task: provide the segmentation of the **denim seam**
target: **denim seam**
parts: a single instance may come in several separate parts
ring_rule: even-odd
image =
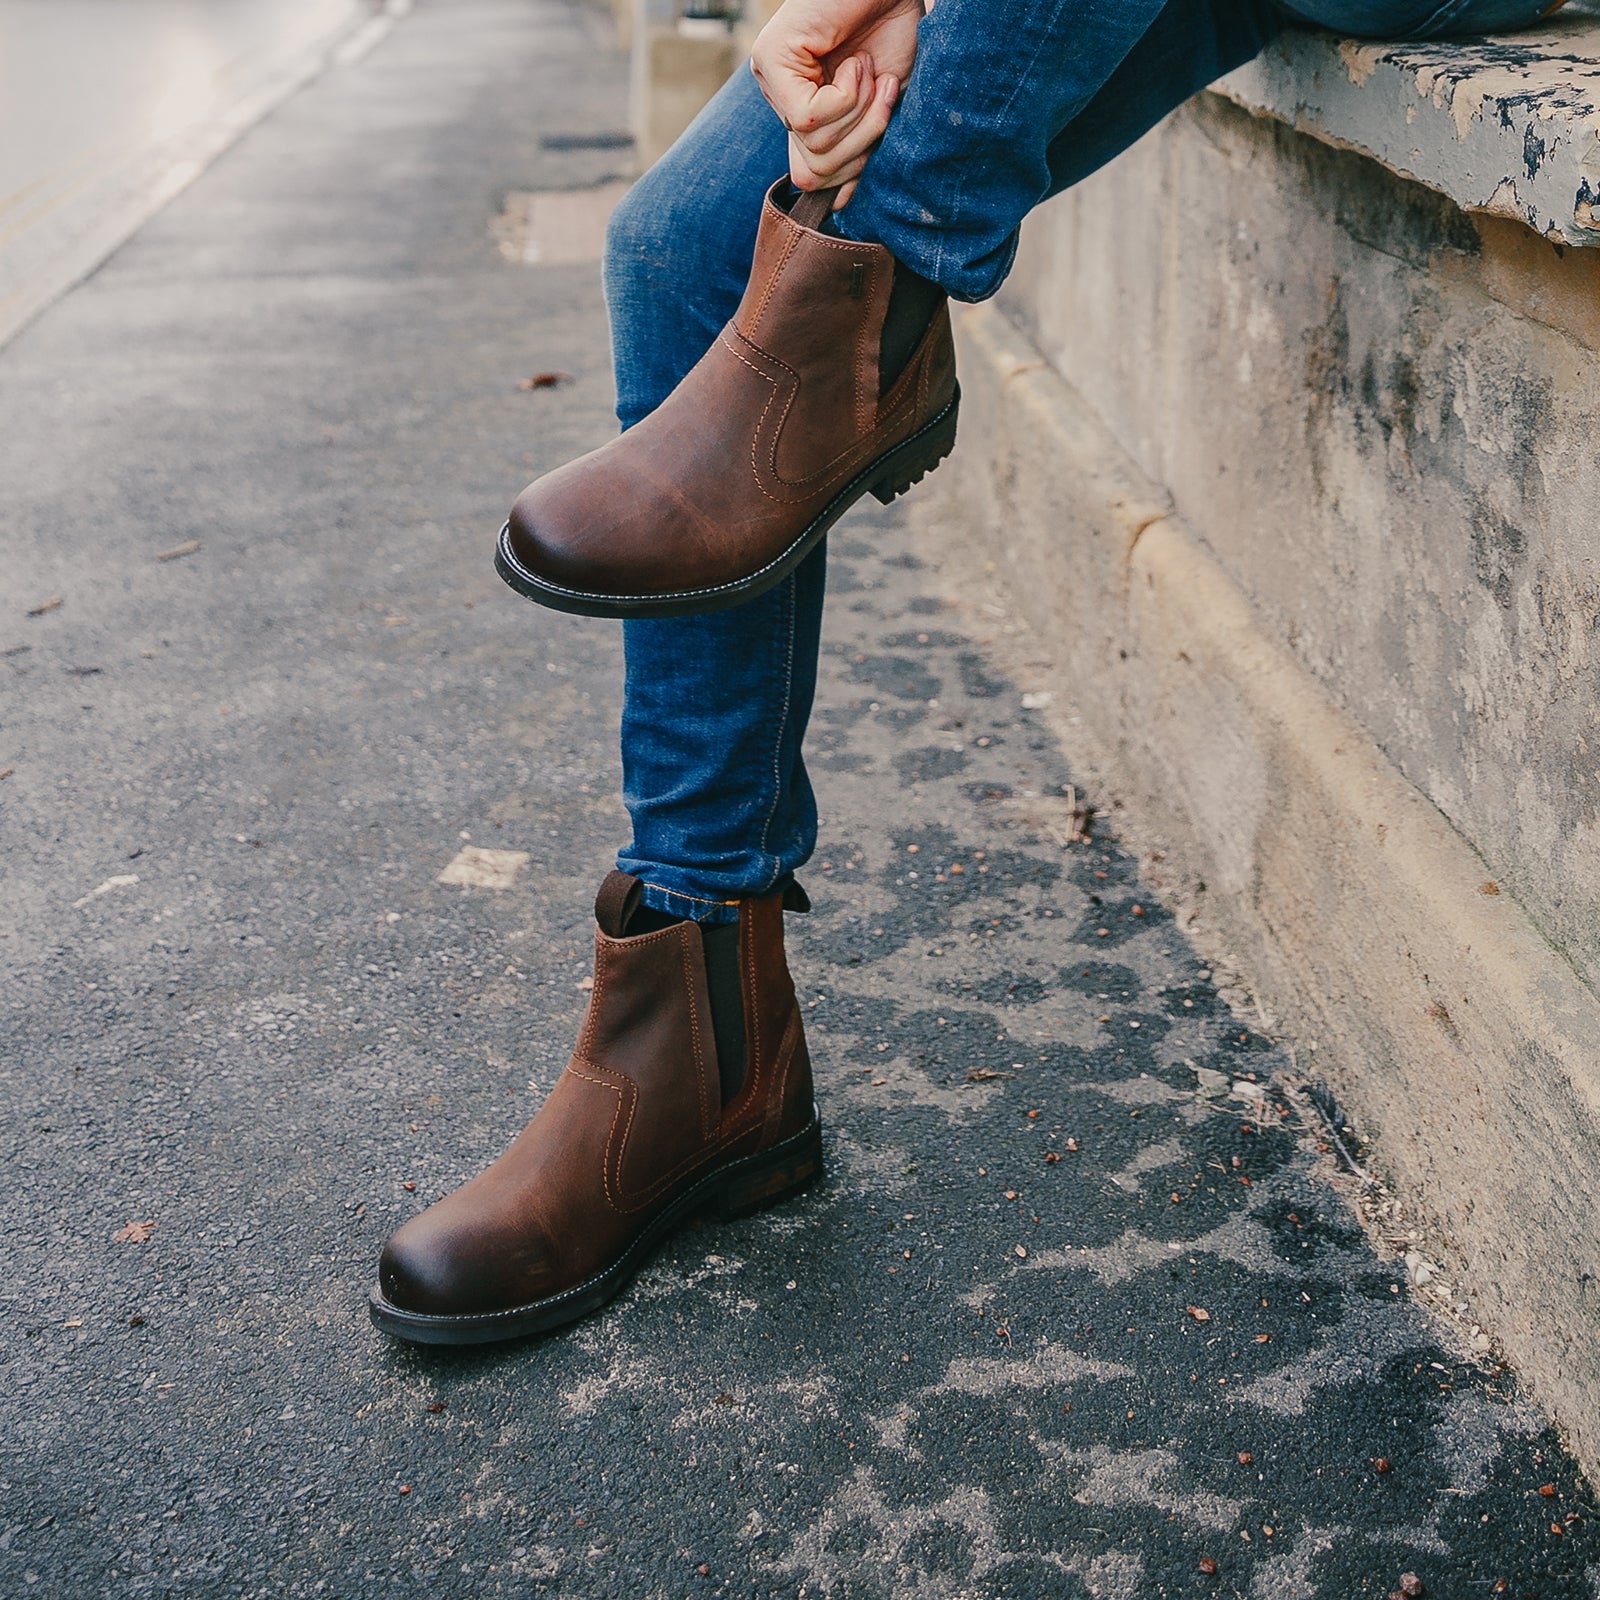
[[[646,888],[660,894],[686,900],[697,904],[711,906],[733,906],[739,903],[736,899],[702,897],[662,884],[646,880]]]
[[[1471,0],[1447,0],[1429,18],[1410,34],[1408,38],[1420,40],[1431,37],[1439,30],[1446,27],[1471,4]]]
[[[783,707],[775,740],[772,765],[774,790],[772,802],[763,825],[760,841],[760,850],[772,858],[772,870],[766,886],[769,893],[783,870],[781,858],[773,854],[769,847],[770,830],[782,797],[781,768],[783,742],[787,730],[792,692],[796,605],[795,587],[796,581],[791,574],[785,585],[785,601],[787,626],[783,691]]]

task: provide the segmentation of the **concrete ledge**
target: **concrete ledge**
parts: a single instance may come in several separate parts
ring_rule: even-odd
[[[636,16],[632,45],[632,120],[641,166],[646,167],[660,159],[731,75],[739,60],[737,41],[730,30],[714,26],[703,35],[678,31],[677,26],[653,26],[646,16]]]
[[[1375,157],[1393,170],[1445,193],[1464,209],[1514,218],[1542,233],[1579,246],[1600,242],[1600,22],[1574,7],[1535,29],[1492,39],[1368,44],[1317,32],[1291,31],[1253,62],[1219,82],[1219,91],[1250,111],[1277,117],[1304,132]]]
[[[1068,751],[1087,734],[1106,773],[1151,830],[1204,877],[1212,915],[1291,1038],[1315,1042],[1317,1069],[1358,1117],[1399,1187],[1456,1257],[1478,1318],[1502,1344],[1592,1471],[1600,1466],[1600,1340],[1595,1339],[1600,1260],[1593,1195],[1600,1191],[1600,1004],[1510,895],[1491,891],[1481,858],[1259,621],[1243,593],[1082,401],[994,307],[958,318],[964,407],[962,447],[942,474],[959,515],[928,518],[930,538],[954,567],[971,563],[973,548],[991,548],[1015,606],[1050,643],[1060,694],[1083,724],[1061,729]]]

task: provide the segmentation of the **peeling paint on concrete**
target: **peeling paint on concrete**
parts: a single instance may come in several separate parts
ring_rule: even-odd
[[[1373,75],[1383,55],[1383,47],[1367,44],[1354,40],[1340,40],[1338,47],[1339,58],[1345,67],[1350,83],[1357,88],[1364,88]]]
[[[1395,171],[1449,195],[1464,209],[1517,218],[1542,234],[1581,246],[1600,244],[1593,206],[1600,146],[1600,23],[1575,9],[1533,30],[1480,40],[1370,43],[1296,30],[1220,83],[1219,91],[1256,114],[1270,115],[1329,142],[1372,155]]]

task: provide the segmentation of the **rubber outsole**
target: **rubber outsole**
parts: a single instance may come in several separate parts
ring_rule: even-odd
[[[501,528],[494,565],[501,579],[518,594],[548,608],[576,615],[630,619],[671,617],[711,613],[757,598],[792,573],[844,513],[868,492],[887,505],[934,469],[954,448],[961,393],[958,385],[946,407],[907,440],[877,459],[845,487],[776,559],[755,573],[720,586],[665,594],[620,596],[575,590],[544,580],[520,564],[510,546],[509,521]]]
[[[376,1285],[367,1298],[370,1318],[382,1332],[408,1342],[432,1345],[475,1345],[532,1336],[562,1327],[600,1309],[619,1294],[666,1236],[690,1217],[707,1211],[726,1221],[747,1215],[797,1194],[816,1180],[823,1170],[820,1118],[815,1109],[808,1127],[767,1150],[742,1158],[707,1175],[649,1222],[616,1260],[597,1274],[559,1294],[516,1307],[491,1312],[450,1316],[412,1312],[390,1304]]]

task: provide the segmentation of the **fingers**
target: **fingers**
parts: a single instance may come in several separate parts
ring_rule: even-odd
[[[829,81],[813,58],[779,49],[764,53],[758,49],[751,57],[751,67],[764,95],[788,130],[808,135],[857,113],[863,94],[863,58],[851,57],[842,64]]]
[[[842,162],[853,158],[858,148],[874,144],[883,137],[899,97],[899,79],[892,74],[872,75],[870,66],[864,76],[856,104],[849,113],[824,127],[802,136],[802,141],[811,155],[819,157],[832,155]]]
[[[791,129],[790,144],[791,180],[801,189],[841,186],[860,176],[869,155],[882,138],[888,126],[898,94],[898,81],[891,75],[864,80],[871,87],[853,110],[833,123],[808,133]]]
[[[832,150],[855,129],[872,107],[877,85],[869,58],[859,56],[851,58],[841,65],[829,87],[840,91],[845,97],[833,114],[821,119],[816,115],[822,90],[812,102],[813,116],[802,122],[791,123],[790,128],[812,154],[820,156]]]
[[[840,65],[829,82],[818,82],[798,72],[770,65],[757,75],[767,99],[791,133],[800,136],[808,146],[824,151],[850,130],[871,105],[875,82],[868,57],[852,56]]]
[[[828,187],[834,173],[843,171],[846,158],[834,158],[832,152],[853,133],[870,110],[877,93],[877,84],[870,71],[870,62],[858,56],[849,58],[836,68],[832,82],[815,88],[801,111],[788,120],[791,178],[802,190]]]
[[[869,99],[856,115],[802,140],[816,170],[831,174],[839,172],[866,155],[883,138],[891,118],[897,85],[893,78],[878,79]]]

